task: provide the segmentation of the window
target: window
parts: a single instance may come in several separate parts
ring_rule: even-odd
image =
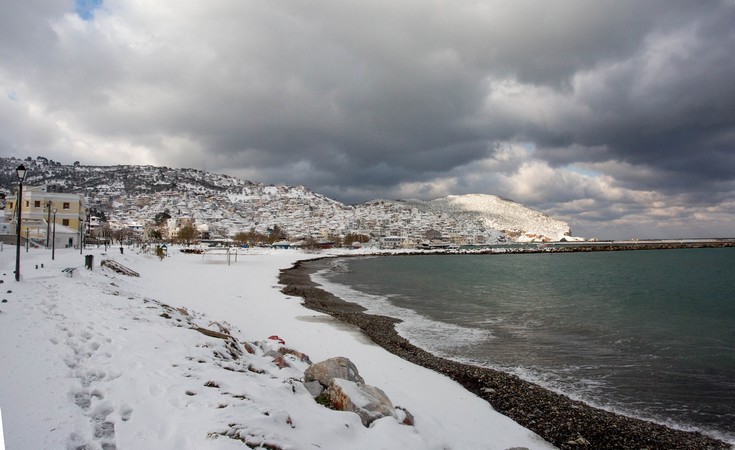
[[[70,203],[68,202],[64,202],[63,205],[63,209],[70,209]]]
[[[38,208],[41,207],[41,202],[40,200],[36,200],[35,202],[34,200],[34,207]]]
[[[65,226],[69,226],[69,219],[62,219],[62,225]]]

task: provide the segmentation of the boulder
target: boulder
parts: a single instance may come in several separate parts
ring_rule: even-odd
[[[313,397],[317,397],[323,393],[325,388],[317,381],[312,381],[308,382],[305,382],[304,385],[307,390],[312,396]]]
[[[364,426],[368,427],[371,423],[380,418],[394,415],[394,406],[386,394],[379,388],[339,378],[333,378],[325,393],[333,407],[338,410],[354,412],[358,414]]]
[[[391,416],[404,425],[414,426],[414,416],[404,408],[395,408],[386,394],[379,388],[365,384],[356,367],[348,358],[336,357],[309,366],[304,373],[304,385],[311,394],[319,402],[327,401],[333,409],[357,413],[365,427],[369,427],[374,421],[383,417]]]
[[[304,382],[318,381],[323,387],[328,387],[333,379],[342,379],[355,383],[364,384],[364,379],[360,376],[357,368],[348,358],[342,357],[334,357],[318,363],[313,364],[307,368],[304,374]]]

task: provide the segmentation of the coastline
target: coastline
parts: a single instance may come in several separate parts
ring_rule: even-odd
[[[559,448],[631,448],[728,449],[730,445],[700,433],[673,429],[666,426],[605,411],[540,387],[510,374],[457,362],[436,356],[415,346],[396,333],[394,325],[401,320],[383,316],[366,314],[363,307],[339,298],[319,287],[311,278],[311,274],[326,266],[331,257],[296,262],[292,268],[280,270],[279,282],[285,286],[282,290],[285,294],[302,297],[307,308],[328,314],[343,322],[357,326],[377,344],[403,359],[445,375],[457,382],[470,392],[487,401],[494,409],[534,432]]]
[[[0,281],[7,287],[0,304],[0,328],[7,345],[0,346],[2,427],[7,448],[187,448],[206,449],[237,448],[405,450],[553,448],[534,433],[492,410],[487,403],[444,376],[387,353],[354,327],[303,307],[301,298],[282,295],[278,281],[279,270],[316,255],[293,250],[259,250],[243,252],[239,261],[230,265],[222,258],[185,254],[176,245],[164,259],[126,247],[124,254],[90,246],[82,257],[77,249],[57,249],[55,260],[45,248],[22,253],[20,282],[12,281],[15,251],[0,252]],[[353,361],[366,381],[387,394],[393,403],[407,408],[417,420],[410,427],[392,417],[386,417],[367,429],[357,414],[333,410],[317,403],[301,382],[308,363],[291,353],[284,356],[287,368],[272,353],[288,348],[318,361],[345,355]],[[137,272],[139,277],[124,275],[101,265],[101,260],[109,258]],[[93,270],[83,266],[88,254],[94,257]]]

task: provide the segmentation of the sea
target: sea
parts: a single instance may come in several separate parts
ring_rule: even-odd
[[[697,430],[729,442],[735,442],[735,248],[555,253],[472,254],[343,258],[334,260],[329,268],[314,274],[315,281],[340,298],[367,307],[368,313],[385,315],[402,319],[396,330],[411,342],[441,357],[509,372],[557,392],[607,410],[687,430]]]

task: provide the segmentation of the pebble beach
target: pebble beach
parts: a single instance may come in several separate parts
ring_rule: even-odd
[[[367,314],[362,307],[339,298],[321,288],[311,280],[311,274],[326,267],[329,262],[322,259],[296,263],[292,268],[281,271],[280,280],[285,294],[303,297],[305,306],[313,310],[327,313],[339,320],[357,326],[376,343],[392,353],[406,360],[445,375],[459,383],[472,393],[487,401],[496,410],[536,433],[559,448],[672,449],[728,449],[731,445],[700,433],[675,429],[659,424],[617,414],[594,407],[548,390],[513,375],[486,368],[469,365],[436,356],[415,346],[396,332],[394,326],[400,320],[389,317]]]

